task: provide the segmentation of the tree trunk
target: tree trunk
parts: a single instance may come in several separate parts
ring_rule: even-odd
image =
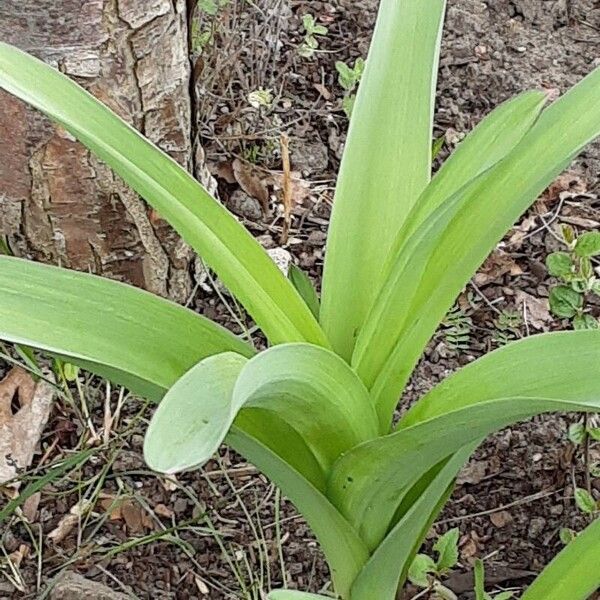
[[[165,222],[102,163],[64,131],[8,94],[0,93],[0,235],[5,235],[13,254],[126,281],[154,292],[181,301],[189,294],[191,253]],[[185,0],[1,0],[0,5],[0,39],[16,45],[55,66],[77,81],[187,168],[192,168],[190,77]]]

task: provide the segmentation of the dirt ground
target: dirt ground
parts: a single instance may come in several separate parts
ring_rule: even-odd
[[[64,386],[64,393],[53,412],[34,465],[46,470],[63,456],[78,454],[105,424],[106,410],[123,406],[107,438],[91,446],[92,455],[83,465],[46,486],[28,521],[17,514],[5,523],[0,546],[13,561],[0,561],[0,598],[46,598],[54,580],[63,570],[73,570],[136,599],[257,599],[284,582],[305,591],[326,592],[330,583],[327,569],[311,532],[286,499],[252,467],[226,449],[200,471],[169,480],[153,475],[143,463],[141,442],[152,408],[96,379],[82,376],[78,385]],[[213,16],[198,11],[191,41],[195,80],[200,96],[196,113],[198,132],[223,202],[235,212],[268,249],[278,247],[285,235],[278,194],[281,181],[280,133],[289,135],[295,178],[295,209],[285,246],[318,284],[322,269],[326,228],[347,124],[334,62],[366,57],[377,2],[261,0],[234,0]],[[577,415],[538,418],[500,433],[483,444],[461,476],[452,498],[433,529],[430,539],[452,527],[460,527],[460,565],[444,583],[462,600],[473,599],[471,574],[474,558],[485,558],[488,583],[518,593],[562,547],[558,532],[565,527],[580,531],[587,521],[573,501],[574,487],[586,484],[581,452],[568,441],[567,432]],[[492,108],[521,90],[539,88],[553,99],[600,63],[600,2],[590,0],[450,0],[442,50],[435,134],[445,138],[442,157]],[[582,232],[600,227],[600,144],[596,143],[544,195],[503,241],[459,299],[457,305],[431,343],[406,392],[403,407],[460,366],[507,341],[538,332],[570,327],[549,314],[547,299],[551,281],[543,264],[547,254],[559,248],[556,232],[563,222]],[[190,305],[239,332],[253,325],[198,266],[198,286]],[[311,59],[298,54],[303,40],[301,16],[309,12],[328,29]],[[56,529],[66,514],[85,500],[86,508],[60,542],[41,544],[41,537]],[[272,92],[268,105],[254,109],[247,96],[262,89]],[[591,446],[590,461],[600,461],[600,447]],[[600,478],[590,482],[600,492]],[[407,599],[419,592],[408,588]],[[86,419],[83,398],[90,412]],[[600,304],[592,308],[600,317]]]

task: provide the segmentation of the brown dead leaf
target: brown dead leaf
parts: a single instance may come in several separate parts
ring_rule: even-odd
[[[304,205],[306,199],[310,197],[311,193],[311,186],[309,182],[302,178],[300,171],[290,171],[292,205],[300,206]],[[284,187],[284,173],[282,172],[275,171],[270,173],[269,182],[280,195]]]
[[[562,222],[579,227],[586,230],[592,230],[600,228],[600,222],[587,218],[572,216],[564,215],[560,218]]]
[[[153,529],[153,522],[142,507],[138,503],[131,499],[127,499],[121,506],[121,513],[129,533],[134,534],[141,534],[147,529]]]
[[[466,535],[462,537],[459,544],[460,548],[460,554],[462,558],[467,560],[477,555],[478,551],[477,536],[475,532],[471,530],[470,534]]]
[[[167,518],[171,518],[174,516],[174,512],[169,508],[165,505],[161,503],[155,506],[154,511],[155,511],[157,515]]]
[[[236,183],[236,179],[231,161],[223,161],[216,163],[212,162],[208,164],[209,170],[212,175],[219,178],[224,180],[226,183],[231,184]]]
[[[537,223],[537,215],[532,215],[526,218],[514,228],[514,232],[509,239],[508,244],[513,248],[520,248],[528,233],[536,227]]]
[[[249,195],[257,199],[260,204],[264,215],[268,214],[269,208],[269,194],[265,179],[263,172],[248,164],[236,158],[232,163],[233,174],[240,187]]]
[[[195,583],[201,595],[208,596],[210,592],[210,591],[208,587],[200,577],[196,576],[195,577]]]
[[[27,521],[31,523],[35,522],[41,497],[41,493],[37,492],[26,499],[22,507],[23,514]]]
[[[35,450],[48,420],[54,395],[54,391],[51,385],[45,381],[41,380],[36,383],[30,375],[22,369],[14,368],[9,373],[0,383],[0,485],[14,478],[23,470],[30,467]],[[13,489],[17,489],[19,485],[12,485]]]
[[[488,258],[475,276],[474,281],[476,285],[481,287],[493,282],[497,281],[506,274],[514,276],[520,275],[523,271],[510,255],[500,250],[495,250]]]
[[[47,538],[55,544],[60,544],[73,530],[77,526],[81,519],[92,507],[92,502],[89,500],[83,499],[70,509],[69,513],[63,516],[55,529],[48,534]]]
[[[30,553],[30,547],[24,544],[21,544],[18,549],[13,552],[9,555],[10,562],[18,569],[21,565],[24,559],[28,557]]]
[[[316,83],[318,84],[314,84],[314,87],[325,100],[330,100],[332,96],[331,92],[328,90],[326,86]]]
[[[543,194],[542,199],[547,206],[557,202],[559,200],[584,194],[587,192],[587,186],[585,180],[579,172],[570,169],[558,177],[547,189]]]
[[[537,298],[523,291],[520,290],[516,292],[515,301],[525,316],[527,323],[537,330],[547,330],[546,324],[552,321],[552,317],[550,313],[549,304],[547,298]]]

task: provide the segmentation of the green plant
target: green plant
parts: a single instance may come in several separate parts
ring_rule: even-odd
[[[439,580],[457,565],[459,556],[458,550],[459,530],[456,528],[447,532],[438,539],[432,548],[437,555],[435,560],[427,554],[417,554],[414,558],[408,572],[408,579],[415,585],[424,589],[434,591],[439,597],[447,597],[451,592],[444,587]]]
[[[365,68],[366,63],[363,58],[358,58],[355,62],[353,67],[348,66],[345,62],[337,61],[335,65],[338,73],[338,82],[345,92],[342,102],[342,107],[347,117],[350,118],[356,97],[355,90],[359,83]]]
[[[328,32],[328,28],[322,25],[317,23],[313,15],[309,13],[305,13],[302,18],[302,23],[304,31],[304,38],[297,52],[304,58],[312,58],[319,46],[319,42],[316,36],[325,36]]]
[[[10,257],[0,257],[0,339],[37,348],[112,380],[159,404],[144,443],[147,462],[157,470],[170,473],[202,465],[224,441],[266,473],[296,505],[316,534],[329,563],[337,594],[345,600],[394,600],[425,535],[450,494],[456,475],[477,445],[488,433],[540,413],[556,411],[594,412],[600,408],[600,331],[571,331],[530,337],[507,345],[463,368],[427,393],[393,426],[396,404],[422,352],[462,289],[513,223],[566,166],[600,131],[600,68],[543,111],[545,95],[525,92],[491,112],[463,141],[431,180],[433,104],[444,0],[383,0],[365,72],[358,93],[333,205],[320,306],[305,282],[290,283],[246,230],[185,171],[67,77],[5,43],[0,45],[0,86],[46,113],[103,159],[175,227],[249,313],[272,346],[261,353],[226,330],[187,309],[120,283]],[[599,584],[600,520],[569,543],[524,595],[524,600],[584,600]],[[316,598],[299,592],[272,592],[272,599]]]
[[[558,317],[571,319],[573,326],[576,330],[600,328],[600,322],[590,314],[585,312],[588,294],[595,294],[600,296],[600,281],[596,276],[592,263],[592,258],[600,255],[600,232],[587,232],[578,237],[570,226],[562,226],[563,239],[567,248],[566,252],[554,252],[547,256],[546,263],[549,274],[564,282],[551,288],[549,299],[551,311]]]
[[[457,306],[449,312],[441,323],[444,340],[445,345],[451,353],[458,354],[469,349],[472,325],[473,326],[472,318]]]
[[[492,596],[485,591],[485,574],[483,560],[477,559],[474,566],[475,597],[475,600],[510,600],[513,596],[512,592],[502,592],[494,596]]]
[[[195,12],[192,14],[190,36],[192,52],[201,52],[210,44],[214,41],[214,36],[217,25],[215,18],[219,12],[230,4],[231,0],[198,0],[196,4],[196,9],[204,15],[208,16],[210,22],[207,24],[201,23],[201,19],[195,18]]]
[[[510,310],[502,310],[498,315],[494,321],[495,329],[492,339],[496,345],[503,346],[521,337],[521,333],[520,329],[523,323],[522,316],[518,312]]]

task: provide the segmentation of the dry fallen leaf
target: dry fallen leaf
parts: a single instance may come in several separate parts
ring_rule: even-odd
[[[199,591],[202,595],[207,596],[209,595],[210,591],[207,585],[197,576],[195,576],[195,582],[197,587]]]
[[[63,516],[56,528],[49,533],[47,537],[49,540],[55,544],[60,544],[71,532],[78,524],[83,516],[91,509],[92,503],[90,500],[82,499],[70,509],[69,513]]]
[[[506,274],[513,276],[521,275],[523,271],[510,255],[499,250],[496,250],[490,255],[474,278],[475,284],[480,287],[499,280],[499,278]]]
[[[31,523],[35,522],[41,497],[41,493],[37,492],[26,499],[22,507],[23,516]]]
[[[260,204],[264,214],[268,214],[269,208],[269,194],[265,180],[264,174],[253,166],[236,158],[232,163],[233,173],[241,188],[249,195],[257,199]]]
[[[155,506],[154,509],[157,515],[161,516],[165,518],[171,518],[174,516],[174,512],[168,507],[162,503]]]
[[[514,228],[514,232],[509,239],[508,245],[515,249],[520,248],[528,233],[534,229],[537,225],[538,216],[534,214],[526,218]]]
[[[142,507],[138,503],[131,499],[127,499],[121,506],[121,512],[124,521],[127,527],[128,533],[133,534],[141,534],[147,529],[153,529],[153,522]]]
[[[19,473],[30,466],[32,461],[35,450],[48,420],[54,395],[54,391],[51,385],[45,381],[41,380],[36,383],[30,375],[22,369],[14,368],[9,373],[0,383],[0,485],[15,478]],[[12,489],[17,489],[18,485],[14,484]]]
[[[302,178],[300,171],[290,171],[291,192],[292,206],[302,206],[311,195],[311,187],[310,182]],[[275,189],[279,194],[284,188],[284,172],[272,171],[268,181]]]
[[[523,291],[516,291],[515,300],[529,325],[538,330],[547,330],[546,324],[553,320],[550,313],[548,300],[545,298],[537,298]]]

